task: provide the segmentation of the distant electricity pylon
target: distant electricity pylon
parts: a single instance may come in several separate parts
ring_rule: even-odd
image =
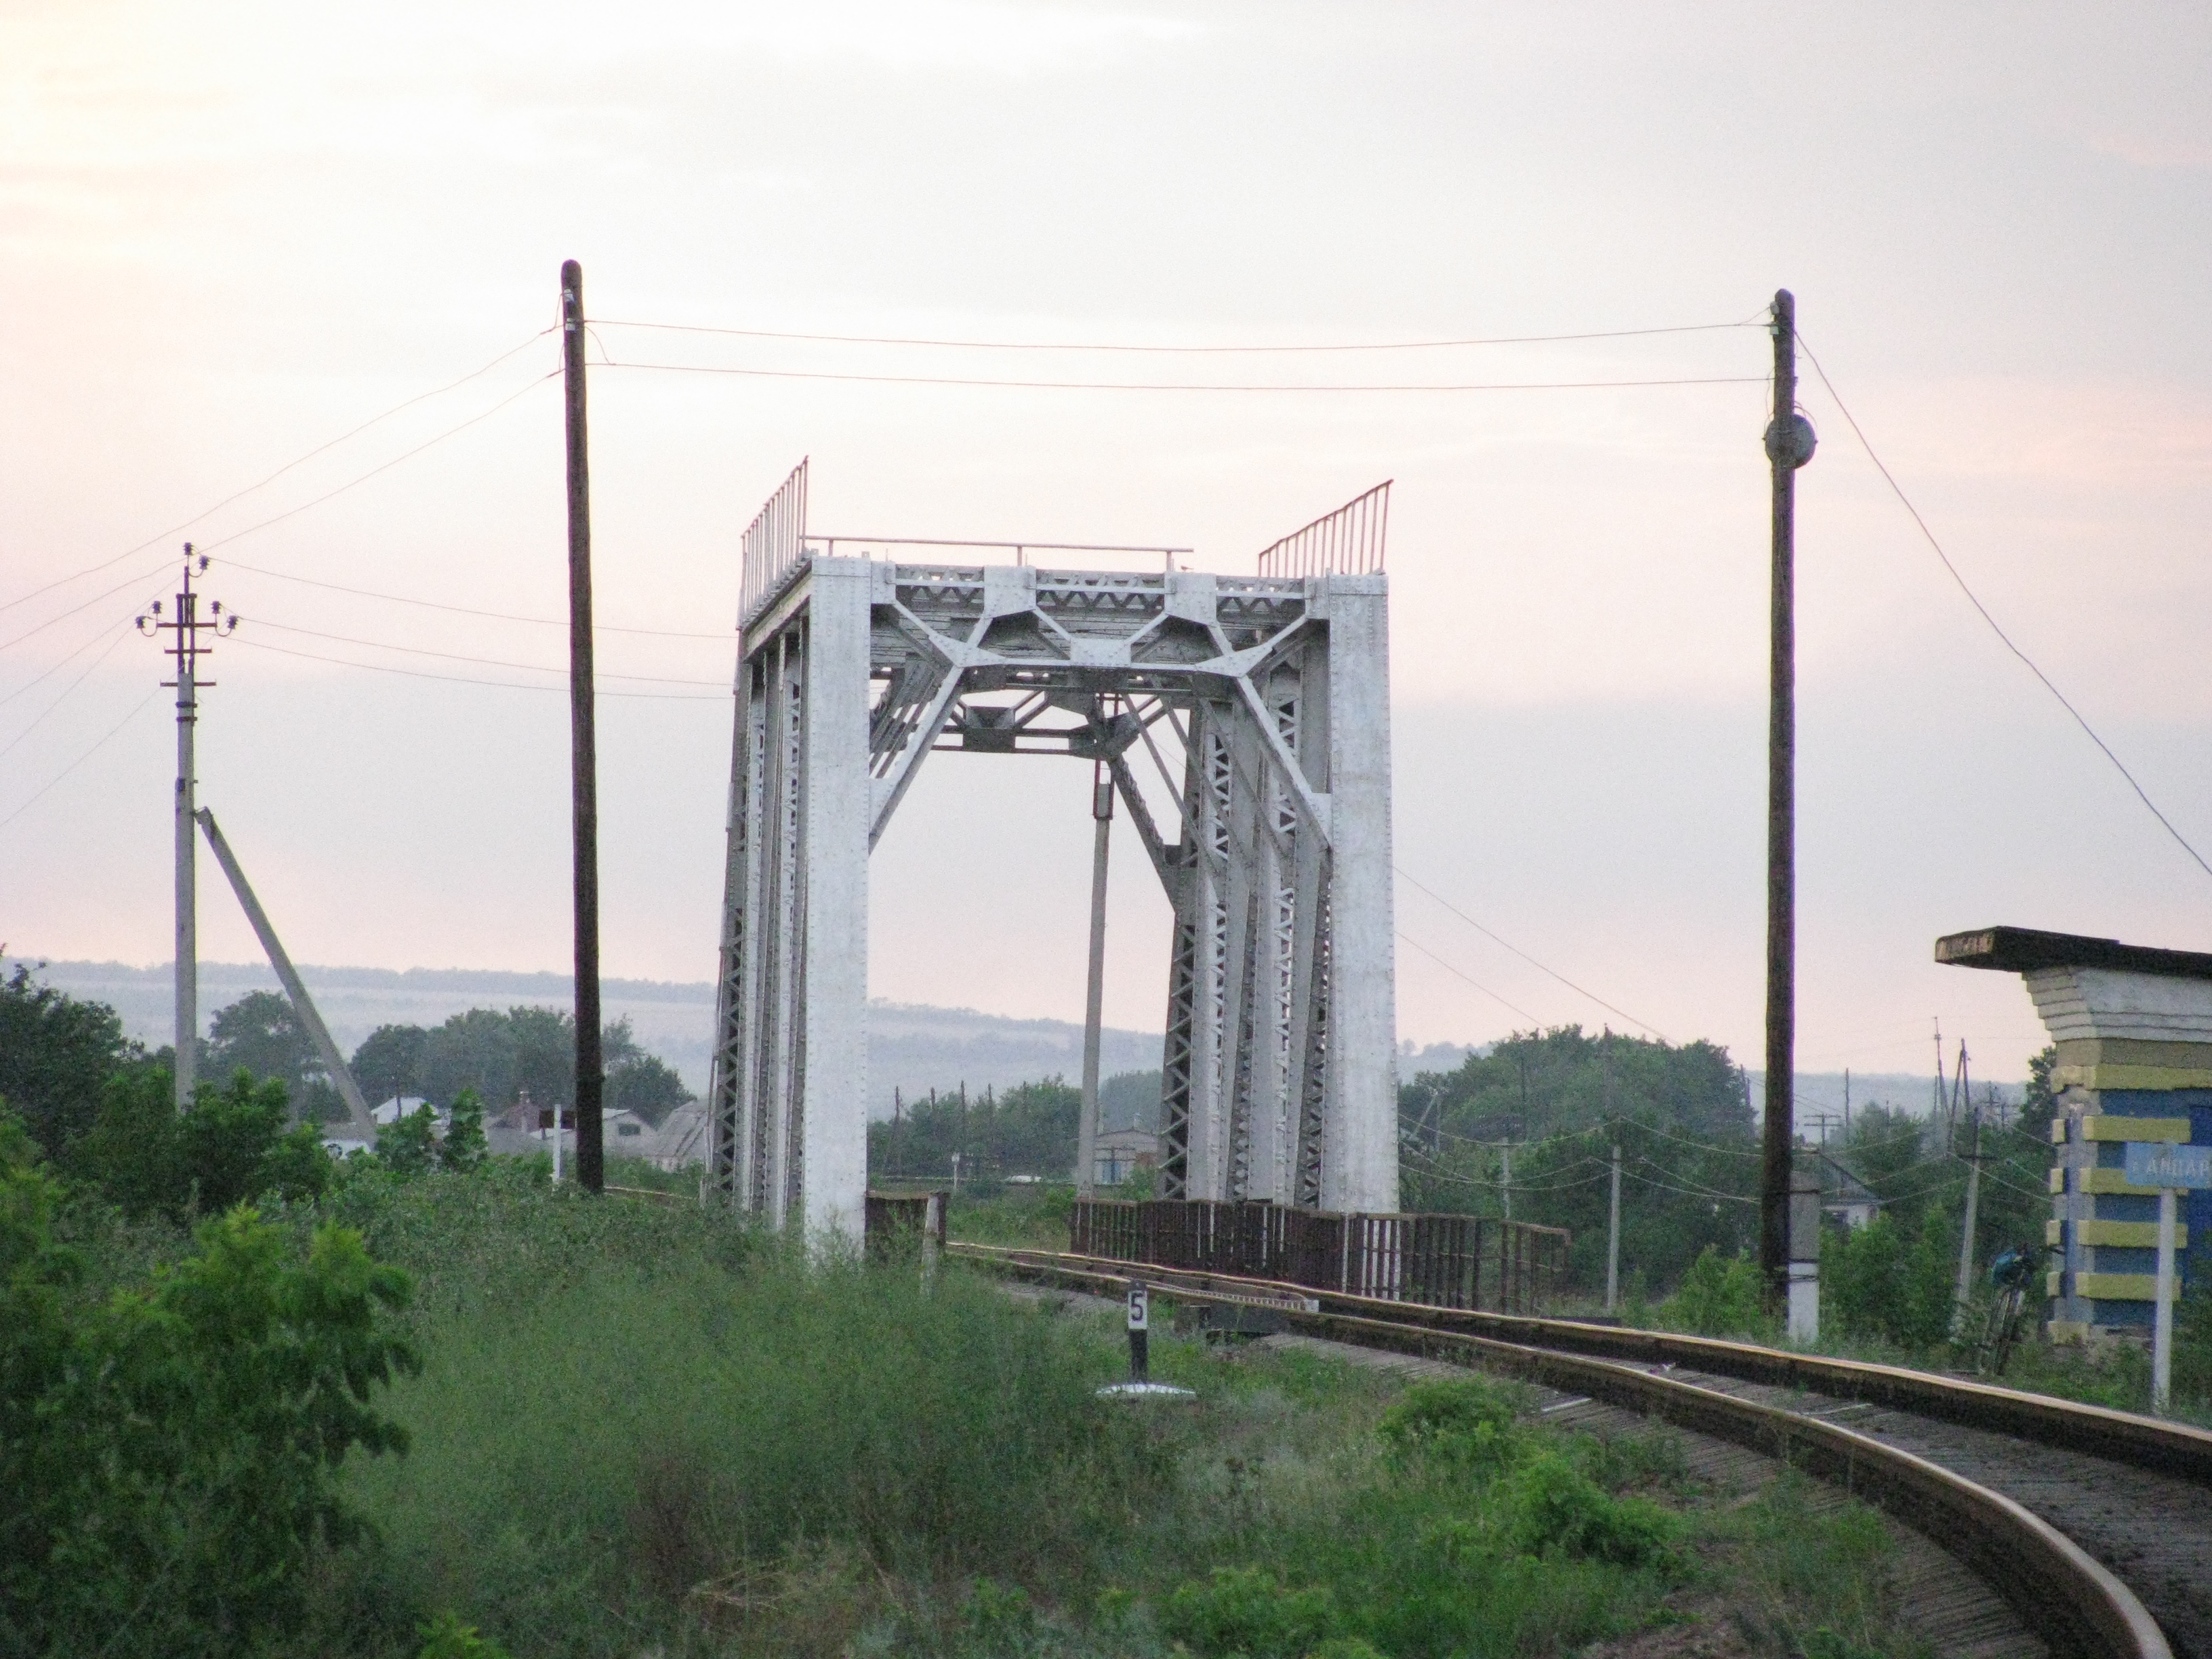
[[[192,578],[208,569],[210,559],[185,543],[184,572],[173,615],[164,620],[160,599],[134,620],[140,631],[154,638],[164,631],[174,632],[176,641],[164,651],[179,660],[174,680],[161,683],[177,689],[178,763],[173,808],[175,862],[175,939],[174,942],[175,1054],[173,1076],[176,1103],[180,1110],[188,1108],[195,1079],[198,1037],[196,912],[194,737],[198,690],[216,685],[198,678],[197,659],[212,653],[213,647],[201,643],[201,631],[219,638],[234,631],[237,617],[224,617],[220,600],[212,602],[206,617],[201,616]]]

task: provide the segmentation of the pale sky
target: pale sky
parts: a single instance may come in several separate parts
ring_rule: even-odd
[[[622,320],[856,336],[1190,345],[1373,343],[1745,323],[1789,285],[1806,338],[1968,581],[2210,858],[2212,696],[2196,646],[2212,622],[2212,15],[2196,6],[2027,7],[1080,5],[210,5],[15,2],[0,15],[0,600],[106,566],[0,614],[0,930],[11,952],[156,963],[168,957],[172,727],[154,646],[128,632],[187,534],[214,552],[207,591],[246,618],[204,702],[200,783],[300,961],[557,970],[569,960],[565,698],[337,666],[316,656],[557,688],[562,633],[283,580],[285,576],[537,618],[564,611],[562,453],[551,321],[561,259],[580,258],[602,354],[623,362],[856,374],[1285,385],[1729,379],[1752,383],[1517,392],[1189,393],[959,388],[598,368],[591,389],[600,621],[708,636],[604,635],[606,697],[600,722],[605,970],[628,977],[708,978],[716,932],[739,532],[796,459],[811,455],[815,531],[1194,544],[1200,568],[1246,572],[1261,545],[1390,477],[1398,863],[1413,880],[1640,1021],[1760,1060],[1765,640],[1765,336],[1757,328],[1452,350],[1196,357],[808,343],[615,327]],[[1800,481],[1801,1068],[1897,1071],[1925,1064],[1935,1014],[1988,1077],[2014,1077],[2043,1037],[2016,981],[1933,967],[1936,934],[2001,921],[2205,949],[2212,884],[1966,605],[1808,368],[1804,401],[1823,441]],[[1079,764],[937,757],[873,860],[872,994],[1079,1019],[1089,836]],[[1475,1042],[1534,1022],[1622,1023],[1401,884],[1401,1036]],[[1156,1030],[1165,1002],[1166,906],[1128,837],[1118,842],[1106,1018]],[[205,863],[202,954],[246,961],[254,941]],[[195,519],[311,449],[521,346],[509,360]]]

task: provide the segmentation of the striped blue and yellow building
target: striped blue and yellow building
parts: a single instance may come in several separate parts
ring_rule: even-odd
[[[2111,940],[2001,927],[1946,937],[1936,943],[1938,962],[2020,973],[2057,1050],[2051,1083],[2059,1107],[2052,1123],[2051,1212],[2045,1237],[2052,1252],[2046,1283],[2051,1303],[2048,1332],[2054,1340],[2148,1335],[2155,1293],[2157,1190],[2131,1187],[2124,1177],[2124,1147],[2130,1141],[2212,1145],[2212,955],[2128,945]],[[2177,1291],[2212,1274],[2212,1191],[2184,1194],[2177,1232]]]

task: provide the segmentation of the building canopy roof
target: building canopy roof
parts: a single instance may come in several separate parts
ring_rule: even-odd
[[[2017,973],[2064,967],[2097,968],[2178,978],[2212,980],[2212,954],[2127,945],[2113,939],[2009,927],[1996,927],[1940,937],[1935,944],[1935,959],[1938,963]]]

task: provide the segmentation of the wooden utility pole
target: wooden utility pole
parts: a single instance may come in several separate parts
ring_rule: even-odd
[[[1771,326],[1773,343],[1773,414],[1765,435],[1771,478],[1768,871],[1765,1108],[1760,1227],[1760,1264],[1771,1304],[1779,1306],[1788,1292],[1789,1222],[1794,1140],[1794,476],[1814,453],[1813,428],[1796,410],[1795,303],[1789,290],[1778,290],[1774,297]]]
[[[580,264],[571,259],[562,266],[570,619],[574,961],[576,1178],[586,1189],[597,1194],[604,1188],[603,1067],[599,955],[595,711],[585,353],[586,339]]]

